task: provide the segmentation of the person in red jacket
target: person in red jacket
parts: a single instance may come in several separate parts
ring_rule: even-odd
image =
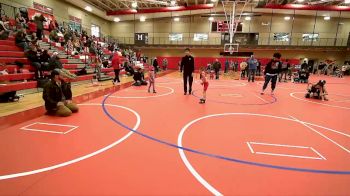
[[[36,33],[37,29],[37,27],[36,23],[32,20],[30,20],[28,24],[28,31],[29,33],[27,34],[33,35],[31,34]]]
[[[122,62],[121,61],[121,53],[117,52],[115,53],[114,54],[112,58],[112,66],[114,70],[115,76],[114,80],[112,81],[115,86],[117,84],[120,83],[119,74],[121,67],[122,66],[120,66]]]

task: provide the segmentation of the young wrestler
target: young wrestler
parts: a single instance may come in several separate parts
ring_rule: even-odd
[[[149,82],[148,93],[150,93],[150,90],[152,86],[153,88],[153,93],[156,93],[155,88],[155,71],[153,66],[150,66],[149,71]]]
[[[321,80],[316,84],[309,83],[311,84],[309,84],[307,89],[308,91],[306,95],[304,96],[307,98],[312,98],[321,99],[323,101],[328,101],[326,95],[328,95],[328,93],[325,87],[326,82],[325,80]]]
[[[202,104],[206,102],[206,92],[208,88],[209,84],[208,80],[207,79],[206,72],[204,71],[202,71],[200,77],[201,75],[200,79],[201,77],[201,85],[203,85],[203,97],[201,98],[199,103]]]

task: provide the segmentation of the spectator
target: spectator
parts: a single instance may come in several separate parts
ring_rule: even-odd
[[[257,66],[257,74],[255,75],[260,76],[261,74],[261,63],[258,59]]]
[[[58,53],[56,52],[55,51],[49,61],[49,68],[50,70],[54,70],[58,71],[61,75],[71,79],[75,79],[77,77],[74,73],[73,75],[69,70],[64,69],[62,63],[60,62],[60,58],[58,57]]]
[[[19,29],[26,28],[27,26],[26,21],[24,17],[22,17],[20,13],[17,13],[15,17],[17,29]]]
[[[40,40],[42,40],[43,37],[44,23],[46,20],[42,14],[40,16],[36,16],[35,15],[34,20],[37,26],[37,38]]]
[[[225,73],[227,73],[229,69],[230,63],[228,59],[226,59],[225,64],[224,74]]]
[[[119,65],[122,63],[120,57],[121,57],[121,53],[117,52],[115,53],[114,54],[112,60],[112,66],[114,70],[115,76],[115,77],[113,81],[113,85],[118,85],[116,84],[120,83],[119,75],[121,66]]]
[[[50,32],[54,30],[57,30],[58,26],[58,24],[56,20],[54,19],[52,20],[51,20],[49,25],[49,29],[48,29]]]
[[[163,70],[166,71],[168,66],[168,60],[165,58],[164,58],[162,63],[163,65]]]
[[[308,65],[306,61],[304,61],[301,66],[301,70],[302,69],[308,70]]]
[[[241,79],[244,78],[246,70],[248,65],[247,66],[247,62],[243,61],[240,63],[241,77]]]
[[[153,65],[155,73],[156,73],[160,70],[158,70],[159,63],[158,65],[157,57],[155,57],[153,61]],[[128,53],[129,53],[129,52],[128,51]]]
[[[59,42],[59,37],[56,29],[54,29],[50,32],[49,36],[50,40],[54,41],[55,42]]]
[[[135,72],[133,68],[130,66],[129,62],[125,61],[127,62],[124,62],[124,66],[125,72],[128,74],[126,75],[133,76]]]
[[[37,31],[37,27],[36,23],[32,20],[29,20],[28,25],[28,31],[29,35],[35,35],[35,34]]]
[[[139,67],[138,67],[136,72],[135,72],[133,77],[134,81],[134,84],[132,85],[136,86],[147,85],[147,83],[144,79],[144,75],[142,69]]]
[[[25,52],[27,52],[29,47],[27,42],[29,41],[26,38],[26,37],[25,33],[21,30],[19,31],[18,31],[15,37],[15,42],[17,46],[23,48]]]
[[[70,83],[66,83],[58,71],[55,70],[51,72],[51,79],[46,85],[44,88],[43,94],[43,98],[45,102],[45,107],[47,111],[47,114],[51,115],[55,115],[64,117],[69,116],[73,113],[74,113],[78,112],[78,108],[77,105],[72,102],[72,94],[71,87]]]
[[[290,67],[289,60],[287,59],[285,63],[282,64],[281,73],[279,75],[279,82],[281,82],[284,75],[284,82],[287,82],[287,77],[288,71]]]
[[[49,61],[51,57],[50,56],[48,52],[48,50],[44,50],[42,54],[40,56],[40,61],[42,70],[47,71],[52,71],[49,68]]]
[[[37,50],[37,49],[33,44],[30,49],[26,54],[27,54],[27,58],[31,61],[31,63],[35,68],[35,78],[38,79],[43,78],[44,76],[40,61],[40,55]]]
[[[8,39],[10,31],[7,29],[5,24],[7,23],[5,16],[2,16],[1,18],[2,20],[0,22],[0,40],[4,40]]]
[[[254,55],[250,55],[252,56],[247,60],[248,68],[248,81],[249,83],[251,79],[252,81],[253,83],[255,79],[255,77],[256,71],[258,62],[257,61],[254,57]]]
[[[221,64],[218,59],[215,59],[215,62],[213,64],[213,68],[215,72],[216,78],[218,81],[219,77],[219,73],[221,68]]]

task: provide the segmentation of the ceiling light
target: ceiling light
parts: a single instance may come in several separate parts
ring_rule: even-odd
[[[180,18],[179,17],[175,17],[174,20],[176,22],[180,21]]]
[[[297,0],[298,3],[300,3],[304,2],[304,0]]]
[[[346,4],[350,4],[350,0],[344,0],[345,5]]]
[[[211,0],[211,2],[216,2],[218,0]]]
[[[90,12],[92,11],[92,8],[90,6],[86,6],[85,9],[86,10]]]
[[[250,16],[246,16],[245,19],[246,21],[250,21],[251,19],[251,17]]]
[[[132,2],[131,6],[133,7],[131,8],[137,8],[137,2]]]
[[[332,18],[329,16],[324,16],[324,20],[330,20]]]
[[[173,6],[175,6],[176,2],[177,1],[173,0],[171,2],[170,0],[170,5]]]
[[[214,19],[214,17],[209,17],[208,19],[209,21],[213,21]]]
[[[120,18],[114,18],[115,23],[116,22],[120,22]]]
[[[146,19],[145,16],[141,16],[140,19],[141,22],[145,22]]]
[[[290,16],[286,16],[285,15],[284,20],[288,21],[292,18]]]

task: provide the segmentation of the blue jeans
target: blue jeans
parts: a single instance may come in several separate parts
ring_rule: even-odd
[[[248,76],[248,83],[251,79],[253,83],[255,79],[256,69],[249,69]]]
[[[277,75],[272,76],[268,75],[265,75],[265,81],[263,87],[263,92],[267,87],[267,86],[271,79],[271,88],[273,92],[276,86],[277,79]]]

